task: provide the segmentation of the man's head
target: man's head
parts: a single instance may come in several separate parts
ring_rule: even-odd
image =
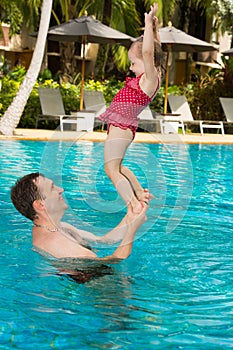
[[[11,191],[11,199],[16,209],[23,215],[29,219],[33,221],[38,218],[38,214],[57,215],[62,216],[67,206],[62,196],[63,189],[58,187],[54,185],[53,181],[45,177],[42,173],[36,172],[38,173],[32,173],[20,178],[12,188]]]
[[[11,191],[11,199],[16,209],[23,215],[29,219],[33,221],[36,217],[36,212],[34,208],[33,204],[35,200],[41,199],[41,195],[39,191],[38,187],[36,183],[36,180],[38,180],[39,176],[44,176],[38,172],[34,173],[32,173],[20,178],[12,188]]]

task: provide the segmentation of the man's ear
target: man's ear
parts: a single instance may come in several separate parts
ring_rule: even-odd
[[[39,199],[35,200],[33,203],[33,207],[36,212],[39,211],[43,210],[45,208],[43,200]]]

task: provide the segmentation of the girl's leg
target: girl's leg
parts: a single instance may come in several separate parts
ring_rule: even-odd
[[[149,189],[143,189],[141,185],[136,177],[133,172],[126,167],[124,166],[121,167],[121,172],[130,182],[133,188],[134,192],[136,196],[139,201],[143,201],[147,203],[148,203],[149,200],[153,198],[153,195],[150,194],[148,190]]]
[[[132,187],[128,179],[121,172],[121,164],[126,152],[127,148],[131,144],[132,140],[132,133],[130,129],[125,130],[111,125],[109,131],[105,144],[104,156],[105,162],[105,171],[108,177],[110,178],[118,192],[125,202],[130,202],[133,208],[133,212],[140,212],[142,208],[140,201],[136,197]]]

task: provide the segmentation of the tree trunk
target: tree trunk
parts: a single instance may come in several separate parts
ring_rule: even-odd
[[[44,0],[43,2],[41,14],[40,25],[39,29],[38,36],[35,48],[32,58],[30,66],[24,79],[15,97],[3,116],[0,121],[0,133],[7,135],[12,135],[14,130],[17,126],[19,122],[25,106],[35,83],[38,76],[43,59],[50,19],[52,7],[52,0]]]
[[[104,1],[103,16],[103,23],[108,26],[110,26],[112,17],[112,0],[106,0]],[[108,58],[109,50],[109,45],[106,45],[104,48],[104,58],[102,70],[102,79],[104,79],[105,70]]]
[[[100,45],[99,47],[97,59],[95,67],[95,76],[101,79],[104,79],[105,70],[106,64],[108,59],[109,45]],[[112,12],[112,0],[105,0],[103,6],[103,14],[102,23],[108,26],[109,26],[111,22]]]
[[[61,62],[60,60],[62,75],[63,80],[68,81],[71,79],[69,78],[74,78],[75,74],[75,42],[61,42],[59,43],[60,53]]]
[[[192,0],[184,0],[186,1],[181,1],[180,4],[181,15],[180,20],[180,26],[179,26],[184,32],[188,33],[190,31],[188,30],[189,28],[190,14],[191,10]]]

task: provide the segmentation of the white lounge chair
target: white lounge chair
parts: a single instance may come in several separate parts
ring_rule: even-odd
[[[82,130],[89,131],[93,131],[94,127],[94,124],[97,117],[106,110],[106,106],[104,98],[102,91],[88,90],[84,90],[84,103],[85,109],[75,112],[72,113],[72,117],[75,116],[78,120],[77,124],[81,123],[80,122],[80,117],[83,121],[82,126]],[[65,123],[69,123],[71,119],[69,118],[62,118],[61,123],[61,129],[63,128],[63,124]]]
[[[98,116],[103,113],[106,109],[106,105],[103,93],[102,91],[90,90],[84,90],[84,107],[86,108],[81,111],[77,112],[77,115],[81,116],[85,116],[87,120],[88,128],[89,131],[94,128],[95,123],[102,125],[102,131],[104,127],[104,123],[99,120],[98,121]]]
[[[84,102],[85,110],[91,110],[95,112],[95,117],[97,117],[106,110],[106,105],[103,93],[102,91],[86,90],[84,90]]]
[[[106,110],[106,107],[104,97],[102,91],[86,90],[84,90],[84,103],[85,109],[75,112],[72,113],[72,117],[74,116],[76,117],[78,122],[76,123],[79,124],[80,122],[80,118],[83,122],[82,123],[82,129],[80,130],[87,131],[93,131],[95,119],[102,113]],[[63,128],[63,124],[65,123],[69,123],[71,119],[72,118],[62,118],[61,123],[61,129]]]
[[[198,123],[200,127],[200,131],[202,136],[204,133],[204,129],[216,129],[221,130],[222,135],[224,135],[224,131],[223,122],[221,121],[211,121],[207,120],[203,121],[195,121],[193,117],[187,100],[185,96],[181,95],[183,96],[168,95],[168,99],[169,103],[172,113],[180,114],[179,118],[182,123],[183,121],[183,124],[188,123]]]
[[[63,132],[63,123],[65,122],[71,124],[76,124],[76,130],[79,131],[85,129],[84,117],[77,116],[73,115],[67,115],[65,112],[64,106],[60,90],[51,88],[38,88],[42,114],[37,115],[36,124],[36,128],[38,127],[38,123],[43,120],[60,121],[60,128]]]
[[[227,122],[231,124],[233,123],[233,98],[220,97],[219,99],[223,110],[226,118]]]
[[[154,120],[152,112],[149,106],[147,106],[138,116],[139,119],[142,120]]]
[[[179,115],[171,113],[166,113],[165,115],[159,114],[156,117],[160,124],[160,132],[163,134],[178,133],[179,128],[183,129],[182,130],[182,133],[185,134],[185,129],[183,121],[181,120]]]

